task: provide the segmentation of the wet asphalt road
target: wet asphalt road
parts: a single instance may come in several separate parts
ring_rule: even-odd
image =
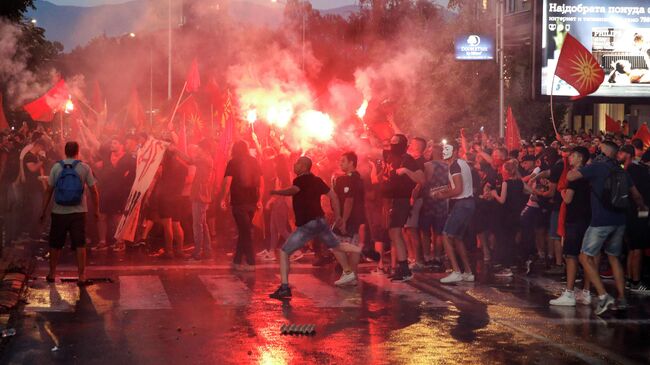
[[[359,286],[351,288],[337,288],[330,284],[337,278],[332,268],[313,269],[308,258],[293,266],[291,281],[295,295],[291,301],[283,302],[267,298],[279,282],[277,265],[260,265],[255,273],[231,273],[225,260],[190,263],[152,259],[141,253],[128,251],[119,255],[110,252],[92,255],[89,278],[111,278],[112,283],[98,283],[81,290],[72,282],[47,284],[43,278],[47,271],[46,262],[39,262],[27,296],[27,301],[16,327],[17,335],[10,340],[0,358],[2,364],[399,364],[511,364],[650,363],[650,299],[629,296],[632,308],[626,312],[611,312],[598,319],[589,307],[551,308],[545,303],[563,288],[557,281],[542,277],[521,277],[498,281],[485,274],[478,277],[479,282],[444,286],[437,281],[443,274],[418,274],[410,283],[391,283],[384,277],[368,273],[369,267],[363,267]],[[280,335],[280,326],[287,323],[316,324],[316,334],[309,337]],[[61,266],[63,277],[76,275],[69,252]]]

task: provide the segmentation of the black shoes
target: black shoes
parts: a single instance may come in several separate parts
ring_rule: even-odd
[[[282,284],[276,291],[269,295],[270,298],[281,300],[286,299],[290,299],[292,296],[291,290],[289,287],[283,288]]]

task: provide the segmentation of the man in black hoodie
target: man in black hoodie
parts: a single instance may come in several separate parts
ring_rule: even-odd
[[[403,232],[403,229],[411,213],[411,208],[410,201],[413,190],[416,186],[418,180],[423,179],[423,171],[419,168],[417,163],[407,152],[408,141],[405,135],[397,134],[391,138],[391,143],[390,150],[386,152],[387,167],[385,190],[385,197],[391,199],[391,203],[389,215],[389,234],[392,246],[396,252],[397,264],[397,268],[391,280],[403,282],[410,280],[413,276],[411,271],[408,266],[407,254]]]

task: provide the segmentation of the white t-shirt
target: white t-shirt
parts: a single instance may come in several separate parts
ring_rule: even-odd
[[[455,188],[453,178],[454,174],[455,175],[461,174],[462,178],[463,188],[462,192],[457,196],[449,198],[452,199],[461,199],[468,198],[473,196],[473,182],[471,170],[469,166],[466,161],[461,159],[458,159],[450,165],[449,170],[449,180],[452,188]]]

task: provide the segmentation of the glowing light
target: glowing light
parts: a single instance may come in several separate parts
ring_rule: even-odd
[[[129,32],[129,37],[133,38],[137,35],[135,33],[131,32],[130,34]]]
[[[446,145],[448,143],[447,139],[442,139],[441,143],[444,145]]]
[[[274,105],[270,106],[267,112],[266,117],[267,121],[272,125],[276,126],[280,128],[285,128],[288,124],[293,116],[293,107],[290,103],[286,102],[278,105]]]
[[[74,105],[72,101],[71,96],[69,96],[69,98],[66,102],[64,108],[64,112],[67,114],[69,114],[74,111]]]
[[[247,120],[249,124],[254,124],[257,120],[257,113],[256,109],[249,109],[246,116],[246,120]]]
[[[332,138],[334,131],[334,123],[329,115],[315,110],[309,110],[300,114],[298,118],[298,125],[300,129],[302,137],[307,138],[311,138],[317,141],[322,142],[328,141]]]
[[[362,104],[356,112],[356,115],[361,119],[363,119],[365,117],[368,105],[368,100],[364,100]]]

